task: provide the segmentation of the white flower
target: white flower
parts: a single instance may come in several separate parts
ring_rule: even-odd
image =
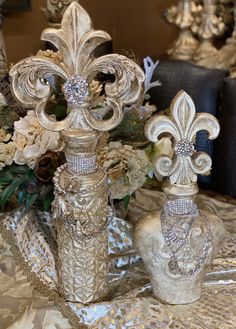
[[[38,158],[49,150],[56,151],[60,151],[63,149],[64,145],[59,132],[54,132],[47,130],[41,126],[38,120],[34,111],[30,110],[25,117],[14,123],[15,132],[12,139],[16,147],[16,151],[15,153],[14,160],[16,163],[21,165],[26,164],[33,168],[36,163]]]
[[[15,152],[15,146],[13,142],[6,143],[0,142],[0,170],[1,170],[7,165],[11,165],[13,162],[13,160]]]
[[[127,145],[123,145],[118,142],[111,142],[108,146],[104,147],[98,156],[98,160],[101,164],[108,174],[109,184],[109,188],[110,194],[112,199],[121,199],[127,195],[131,195],[134,191],[143,186],[146,180],[146,176],[148,173],[149,165],[149,161],[144,151],[140,150],[136,150],[131,146]]]

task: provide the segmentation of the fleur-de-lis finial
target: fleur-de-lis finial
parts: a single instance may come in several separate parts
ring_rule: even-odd
[[[143,85],[145,78],[144,74],[140,67],[131,60],[122,55],[110,54],[96,58],[94,54],[95,49],[103,43],[112,39],[106,32],[93,29],[91,20],[88,14],[77,2],[73,2],[66,11],[63,17],[60,29],[48,28],[42,34],[41,40],[50,42],[56,47],[58,51],[54,53],[40,51],[36,56],[30,57],[20,62],[13,67],[10,72],[12,80],[12,88],[13,92],[17,98],[24,106],[28,107],[35,108],[37,116],[41,124],[48,130],[57,131],[72,129],[94,130],[105,131],[114,128],[121,120],[123,115],[122,108],[126,105],[136,102],[142,93],[144,88]],[[113,114],[108,120],[100,120],[93,116],[90,110],[91,99],[91,95],[89,87],[93,79],[101,72],[114,75],[114,82],[105,84],[106,104],[113,110]],[[64,120],[57,122],[45,114],[45,110],[46,104],[51,94],[51,90],[50,83],[44,83],[54,76],[58,76],[64,80],[64,84],[63,91],[67,100],[68,108],[68,116]]]
[[[179,185],[183,186],[196,184],[197,178],[197,174],[204,174],[211,169],[212,163],[210,156],[203,152],[196,152],[194,145],[196,133],[201,130],[206,130],[209,134],[209,139],[213,140],[218,136],[220,129],[217,119],[209,113],[196,113],[194,104],[190,96],[185,91],[180,91],[174,99],[171,105],[171,116],[158,115],[149,120],[146,126],[145,132],[148,139],[153,142],[157,142],[162,134],[167,133],[173,136],[174,154],[173,160],[164,154],[157,159],[155,164],[157,172],[165,177],[169,176],[169,186],[175,187]]]

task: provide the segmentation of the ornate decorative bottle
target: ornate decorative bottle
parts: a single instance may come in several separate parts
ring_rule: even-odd
[[[219,132],[219,126],[217,121],[212,115],[204,113],[195,114],[195,108],[190,96],[184,92],[180,92],[173,101],[171,107],[171,118],[161,115],[153,118],[146,124],[146,135],[149,140],[156,142],[161,134],[166,133],[173,135],[175,156],[171,159],[167,156],[160,156],[155,163],[156,169],[161,175],[168,177],[163,188],[167,198],[163,209],[149,214],[140,220],[135,229],[135,245],[150,275],[153,288],[154,295],[164,303],[175,304],[184,304],[194,302],[200,298],[202,284],[208,267],[217,251],[217,247],[223,238],[225,233],[224,225],[218,217],[198,208],[194,198],[198,191],[197,182],[197,174],[203,174],[210,170],[212,164],[209,155],[202,152],[196,152],[194,148],[195,134],[200,130],[208,130],[210,139],[216,138]]]
[[[96,162],[96,146],[101,132],[110,130],[121,122],[123,115],[123,107],[139,100],[140,95],[143,91],[144,74],[140,67],[131,60],[122,55],[110,54],[95,58],[94,53],[95,48],[111,38],[106,32],[93,30],[91,20],[85,10],[78,3],[73,2],[66,11],[62,20],[61,29],[46,29],[42,35],[42,39],[55,45],[57,52],[40,52],[35,56],[21,61],[11,69],[12,87],[14,94],[23,105],[34,108],[38,119],[42,126],[49,130],[61,132],[61,136],[65,144],[64,150],[67,162],[57,170],[54,178],[55,186],[55,197],[53,205],[53,215],[56,221],[57,231],[58,257],[58,274],[60,282],[60,290],[65,299],[72,302],[88,303],[102,299],[106,296],[108,288],[107,280],[108,268],[108,261],[107,246],[108,242],[107,221],[108,188],[106,174],[98,166]],[[56,121],[45,113],[46,105],[51,96],[52,89],[50,84],[55,81],[55,76],[59,77],[64,80],[62,88],[67,102],[67,117],[61,121]],[[93,95],[90,89],[90,84],[101,72],[112,74],[115,82],[105,84],[105,101],[102,108],[102,113],[92,107]],[[103,120],[104,110],[112,112],[108,119]]]

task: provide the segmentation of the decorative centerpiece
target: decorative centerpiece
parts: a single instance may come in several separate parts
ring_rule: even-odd
[[[177,39],[174,43],[175,44],[168,49],[168,54],[172,57],[176,59],[186,60],[190,60],[193,54],[196,50],[198,46],[198,41],[193,34],[191,30],[191,27],[194,21],[194,17],[199,10],[200,6],[196,5],[194,1],[188,0],[180,0],[177,6],[172,6],[166,13],[166,17],[169,22],[176,25],[180,28],[180,33]]]
[[[232,68],[233,73],[231,77],[235,77],[236,53],[236,4],[235,2],[234,9],[234,26],[232,34],[227,40],[226,38],[225,44],[217,53],[209,58],[209,57],[206,58],[201,61],[201,65],[202,65],[209,68],[224,69],[228,69]]]
[[[194,61],[198,64],[202,66],[201,61],[204,60],[217,53],[217,49],[215,47],[213,43],[213,38],[222,35],[226,27],[224,23],[222,17],[217,16],[217,11],[216,0],[203,0],[203,8],[201,17],[200,24],[196,23],[193,27],[194,32],[197,34],[200,40],[200,44],[193,57]]]
[[[122,108],[138,100],[143,91],[144,74],[140,67],[131,60],[121,55],[111,54],[96,58],[94,54],[96,47],[111,38],[106,32],[93,30],[90,18],[84,9],[74,1],[65,12],[60,29],[46,29],[42,35],[42,39],[50,42],[59,50],[55,53],[48,51],[39,53],[18,63],[11,69],[12,89],[16,97],[24,106],[33,108],[40,124],[48,130],[60,134],[64,147],[66,163],[59,168],[54,176],[55,190],[55,196],[53,204],[53,214],[57,231],[58,259],[57,265],[61,293],[67,301],[75,302],[88,303],[103,299],[108,291],[108,232],[107,228],[108,206],[107,175],[98,165],[96,161],[96,147],[103,132],[111,129],[119,124],[123,116]],[[46,113],[47,104],[50,99],[55,82],[58,77],[62,80],[62,91],[67,102],[67,116],[63,120],[57,121]],[[101,73],[109,75],[109,79],[104,80],[105,101],[104,108],[93,108],[93,102],[90,84]]]
[[[225,234],[224,225],[217,216],[199,209],[195,201],[195,196],[198,192],[197,181],[197,174],[207,173],[211,168],[212,163],[210,157],[203,152],[196,152],[194,145],[196,133],[201,130],[206,130],[209,134],[209,139],[214,139],[218,136],[220,128],[218,122],[211,114],[203,113],[196,114],[194,104],[189,95],[181,91],[171,103],[171,117],[160,115],[150,119],[146,126],[146,137],[153,142],[157,142],[162,134],[170,134],[173,138],[173,143],[174,154],[173,158],[163,155],[157,158],[155,164],[157,172],[164,177],[168,177],[163,188],[167,198],[163,210],[151,213],[140,220],[135,228],[135,245],[144,262],[150,275],[153,288],[153,292],[156,297],[165,303],[174,304],[184,304],[194,302],[200,298],[202,283],[209,265],[216,254],[217,249]]]
[[[74,0],[47,0],[47,8],[42,8],[43,11],[45,16],[48,21],[49,25],[52,27],[59,28],[60,26],[63,15],[69,6]]]

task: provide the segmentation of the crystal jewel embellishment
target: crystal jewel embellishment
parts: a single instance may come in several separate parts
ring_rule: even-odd
[[[63,87],[63,89],[65,96],[67,100],[70,105],[79,106],[77,105],[83,104],[84,101],[89,94],[88,84],[86,80],[82,76],[78,75],[72,75],[66,82]]]
[[[179,141],[174,148],[175,153],[178,155],[185,156],[185,157],[190,156],[191,156],[195,153],[194,144],[187,140],[183,139]]]

